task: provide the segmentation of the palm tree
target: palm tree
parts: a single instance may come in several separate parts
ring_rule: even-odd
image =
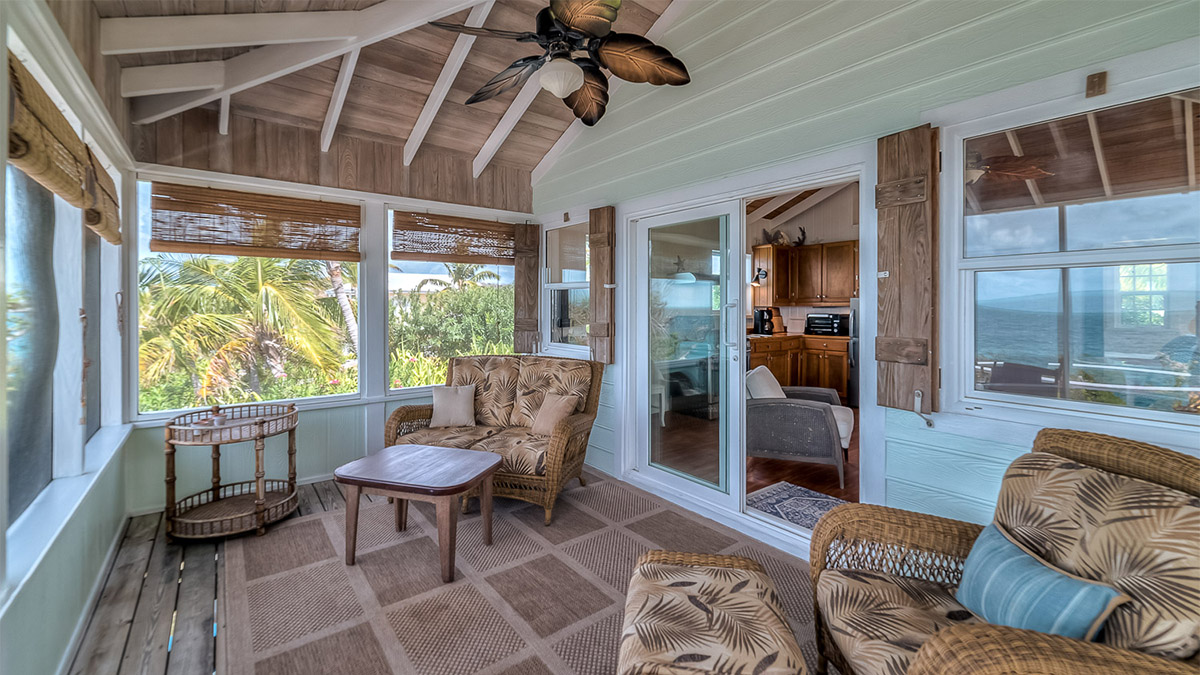
[[[479,264],[444,263],[450,278],[446,280],[435,278],[428,278],[419,282],[415,290],[420,293],[426,284],[444,289],[449,288],[457,290],[462,290],[469,287],[478,287],[483,282],[500,282],[500,276],[495,272]]]
[[[331,284],[333,292],[343,316],[355,356],[359,355],[359,334],[356,314],[350,302],[344,279],[344,267],[339,263],[327,261],[325,263]]]

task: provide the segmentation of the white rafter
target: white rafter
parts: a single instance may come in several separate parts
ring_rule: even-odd
[[[360,49],[354,49],[343,56],[341,64],[323,126],[320,138],[321,152],[328,152],[333,137],[336,131],[341,112],[346,98],[360,52]]]
[[[531,180],[533,184],[537,184],[577,138],[587,127],[577,118],[560,137],[532,171]],[[662,34],[682,16],[691,0],[672,0],[672,1],[645,34],[646,38],[656,41]],[[623,80],[610,78],[609,94],[611,98],[620,87],[624,84]]]
[[[1013,154],[1018,157],[1024,156],[1022,148],[1016,135],[1015,131],[1010,130],[1005,132],[1008,143]],[[1035,205],[1040,206],[1044,204],[1044,200],[1034,180],[1026,179],[1025,183]]]
[[[476,179],[481,175],[541,90],[540,71],[526,81],[504,114],[483,145],[473,162],[473,175]]]
[[[329,11],[325,12],[287,12],[108,18],[100,20],[100,50],[103,55],[133,54],[171,51],[350,39],[356,36],[357,11]]]
[[[1100,135],[1097,122],[1094,113],[1088,112],[1086,116],[1095,157],[1105,195],[1109,197],[1113,196],[1113,191],[1108,172]]]
[[[417,119],[413,129],[404,145],[403,160],[405,167],[411,164],[423,140],[433,123],[439,110],[451,88],[476,38],[477,37],[460,33]],[[472,9],[464,25],[475,27],[482,27],[496,0],[487,0]]]
[[[841,184],[823,188],[778,216],[771,220],[783,224],[837,193],[849,184]]]
[[[259,48],[222,62],[224,66],[224,84],[216,89],[198,93],[176,93],[140,98],[133,102],[133,122],[140,124],[150,123],[244,90],[285,75],[328,60],[478,4],[479,0],[386,0],[380,3],[355,12],[355,37],[345,40],[273,45]]]
[[[223,61],[207,61],[190,63],[133,67],[121,69],[121,92],[123,97],[129,97],[168,94],[178,92],[213,91],[219,89],[225,82],[225,67]]]
[[[792,192],[774,197],[768,202],[746,216],[746,227],[750,227],[763,220],[767,219],[768,214],[781,207],[789,201],[797,196],[800,192]]]
[[[229,131],[230,109],[231,97],[227,95],[221,98],[220,102],[220,106],[218,128],[219,135],[228,135]]]

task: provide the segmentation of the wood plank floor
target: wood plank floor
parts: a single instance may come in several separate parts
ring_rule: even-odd
[[[126,526],[118,553],[109,571],[68,672],[73,675],[210,675],[216,671],[216,637],[221,609],[217,603],[223,572],[224,542],[174,542],[166,539],[163,513],[133,517]],[[331,481],[300,486],[298,515],[345,508],[345,501],[338,487]],[[383,499],[369,496],[370,502]]]

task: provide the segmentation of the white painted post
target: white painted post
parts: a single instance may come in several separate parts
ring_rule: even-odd
[[[388,381],[387,309],[388,267],[390,256],[390,226],[387,207],[383,201],[372,199],[364,202],[362,230],[360,234],[360,248],[362,252],[359,273],[360,322],[359,385],[361,394],[368,400],[378,401],[367,405],[364,417],[366,449],[368,455],[384,448],[383,430],[386,414],[385,404],[381,400],[386,394],[390,385]]]

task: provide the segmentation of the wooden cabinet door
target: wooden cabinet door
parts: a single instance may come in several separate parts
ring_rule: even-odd
[[[820,387],[822,380],[821,366],[824,352],[813,350],[803,350],[801,357],[801,386],[814,387]]]
[[[821,301],[822,289],[822,245],[800,246],[795,249],[795,269],[792,294],[795,304],[814,304]]]
[[[826,351],[822,360],[823,387],[834,389],[843,400],[847,398],[848,370],[848,354],[843,352]]]
[[[789,368],[790,360],[786,352],[773,352],[768,354],[767,359],[767,365],[769,369],[781,386],[793,386]]]
[[[786,306],[794,304],[793,294],[795,269],[793,247],[777,246],[772,246],[773,252],[773,280],[769,277],[773,298],[770,304],[776,306]]]
[[[751,370],[760,366],[768,365],[768,359],[766,354],[758,353],[752,353],[749,358],[749,368]]]
[[[857,242],[852,241],[830,243],[822,245],[822,285],[820,300],[824,303],[848,303],[851,298],[856,296]]]

